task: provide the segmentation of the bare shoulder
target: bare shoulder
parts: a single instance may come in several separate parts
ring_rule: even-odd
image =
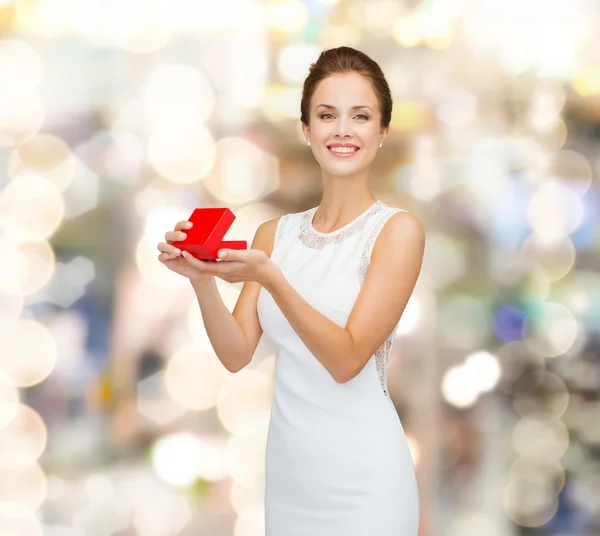
[[[402,211],[391,216],[383,227],[376,241],[373,252],[374,257],[380,253],[388,257],[394,254],[394,252],[407,251],[407,248],[415,250],[416,253],[421,254],[424,248],[425,242],[425,233],[424,228],[419,218],[410,212]]]
[[[270,256],[273,247],[276,230],[280,217],[265,221],[256,230],[252,245],[252,249],[260,249]]]

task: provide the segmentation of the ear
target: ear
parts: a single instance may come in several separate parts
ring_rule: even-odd
[[[308,141],[311,139],[310,127],[308,126],[304,123],[302,123],[302,129],[305,140]]]
[[[388,135],[390,126],[389,125],[381,129],[380,136],[380,142],[383,142],[384,140],[387,136]]]

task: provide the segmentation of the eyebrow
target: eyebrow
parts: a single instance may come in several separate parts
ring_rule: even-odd
[[[357,105],[351,107],[352,110],[367,109],[371,111],[372,111],[370,107],[366,105]],[[316,108],[322,107],[333,110],[338,110],[335,106],[327,104],[319,104]]]

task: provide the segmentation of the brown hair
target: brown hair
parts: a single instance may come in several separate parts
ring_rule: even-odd
[[[380,67],[377,63],[364,53],[350,47],[343,46],[331,49],[322,52],[316,62],[311,64],[308,75],[304,82],[301,103],[301,122],[309,126],[309,112],[312,96],[319,82],[331,75],[336,74],[355,72],[361,75],[371,82],[373,89],[376,94],[380,106],[381,116],[381,127],[386,127],[390,124],[393,105],[390,88]]]

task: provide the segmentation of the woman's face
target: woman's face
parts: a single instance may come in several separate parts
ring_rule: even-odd
[[[382,129],[380,125],[381,113],[377,97],[369,81],[357,73],[343,73],[329,76],[321,81],[314,91],[310,105],[310,126],[302,125],[306,139],[310,140],[313,153],[316,159],[325,170],[334,175],[349,175],[365,170],[373,160],[379,147],[388,132],[388,127]]]

